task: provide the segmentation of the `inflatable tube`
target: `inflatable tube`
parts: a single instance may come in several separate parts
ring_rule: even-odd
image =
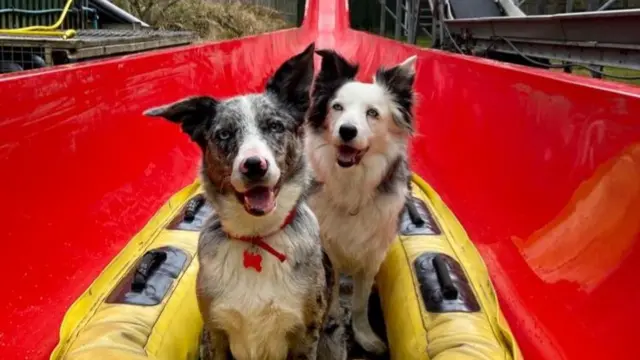
[[[195,183],[175,194],[113,260],[87,290],[72,305],[64,317],[60,333],[60,340],[50,359],[89,360],[134,360],[153,359],[160,360],[197,359],[199,355],[199,340],[202,324],[195,295],[195,283],[198,266],[196,255],[197,249],[198,231],[177,231],[171,220],[183,217],[184,209],[189,199],[201,192],[199,184]]]
[[[150,359],[163,360],[199,359],[199,337],[202,325],[194,289],[198,265],[196,256],[198,232],[211,209],[204,201],[200,185],[196,182],[173,196],[105,269],[89,288],[69,309],[62,323],[60,340],[50,359],[87,360],[103,359],[136,360]],[[392,359],[410,360],[417,359],[459,360],[466,359],[521,359],[519,349],[501,312],[484,264],[460,225],[430,187],[418,177],[414,176],[412,205],[403,215],[400,233],[381,268],[377,281]]]
[[[486,268],[479,254],[454,216],[430,186],[414,174],[412,192],[413,210],[403,214],[399,236],[392,246],[378,274],[377,281],[392,359],[405,360],[421,359],[456,360],[523,359],[518,346],[501,311]]]

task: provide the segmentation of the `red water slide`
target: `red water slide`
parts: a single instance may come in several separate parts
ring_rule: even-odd
[[[261,89],[266,79],[279,63],[314,41],[318,48],[334,48],[361,65],[360,79],[369,79],[377,66],[394,64],[413,54],[419,54],[416,89],[419,94],[417,134],[412,144],[412,168],[433,185],[463,224],[485,259],[506,315],[527,359],[635,359],[640,311],[640,88],[593,80],[419,48],[350,29],[348,6],[345,0],[307,0],[303,27],[244,39],[185,47],[0,77],[0,235],[2,241],[0,315],[0,359],[46,359],[56,343],[61,319],[69,306],[170,195],[195,178],[199,152],[170,124],[141,116],[143,109],[197,93],[223,97]]]

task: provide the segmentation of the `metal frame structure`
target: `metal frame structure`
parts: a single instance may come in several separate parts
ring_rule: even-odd
[[[395,9],[392,9],[387,6],[387,0],[378,0],[381,7],[380,30],[380,34],[386,34],[386,24],[387,16],[391,17],[395,24],[394,31],[394,38],[399,41],[404,37],[408,43],[415,44],[420,33],[422,33],[435,40],[433,36],[442,33],[440,22],[434,20],[435,18],[445,20],[452,20],[454,17],[449,0],[397,0]],[[510,17],[522,17],[527,16],[510,0],[494,0],[505,14]]]
[[[28,70],[50,66],[162,48],[191,44],[197,40],[197,35],[193,32],[154,30],[149,28],[149,25],[106,0],[34,0],[33,4],[22,4],[23,8],[0,8],[0,64],[0,73]],[[87,25],[90,19],[92,26]],[[39,25],[51,23],[55,25]]]
[[[453,37],[458,39],[459,46],[474,54],[485,54],[490,51],[509,54],[590,65],[619,67],[640,70],[640,10],[620,10],[613,11],[531,16],[520,18],[455,19],[446,21],[446,25]]]
[[[404,37],[406,41],[412,44],[416,43],[418,37],[418,33],[422,32],[426,35],[431,38],[433,29],[429,30],[427,24],[419,22],[422,19],[427,19],[431,18],[431,7],[430,0],[396,0],[396,6],[393,10],[388,7],[386,0],[377,0],[380,4],[380,34],[386,34],[387,30],[386,26],[387,16],[390,16],[394,22],[394,38],[399,41]],[[425,6],[426,2],[430,6]]]
[[[107,30],[102,29],[96,30],[78,30],[77,35],[73,38],[65,40],[60,38],[29,36],[25,35],[19,36],[0,35],[0,56],[9,57],[4,61],[21,63],[28,62],[28,56],[38,55],[42,58],[44,66],[50,66],[109,56],[121,55],[168,47],[185,45],[193,43],[197,37],[195,33],[183,31],[168,31],[144,29],[132,30],[111,29]]]
[[[601,74],[597,69],[608,66],[640,70],[640,10],[623,10],[605,11],[618,0],[608,0],[595,11],[590,12],[527,16],[518,8],[525,0],[514,4],[511,0],[499,0],[495,2],[503,16],[466,18],[456,18],[452,5],[453,0],[399,0],[394,13],[386,5],[386,0],[379,0],[382,11],[380,30],[383,35],[386,29],[387,12],[396,21],[394,38],[399,41],[404,36],[409,43],[416,44],[418,32],[422,31],[431,38],[433,47],[541,67],[552,67],[552,60],[568,64],[582,64],[594,70],[592,74],[599,78]],[[419,15],[427,13],[424,6],[428,6],[431,29],[421,26],[429,21]],[[573,10],[574,0],[567,0],[567,11]],[[566,66],[565,71],[570,72],[570,67]]]

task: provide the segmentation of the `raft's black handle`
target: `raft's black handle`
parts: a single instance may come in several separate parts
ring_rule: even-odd
[[[144,255],[137,268],[131,286],[131,290],[134,292],[140,292],[144,289],[149,278],[160,266],[167,258],[167,254],[162,251],[151,250]]]
[[[447,300],[453,300],[457,299],[458,295],[458,291],[453,282],[447,266],[445,260],[439,255],[437,255],[433,258],[432,263],[436,273],[441,290],[443,298]]]
[[[422,227],[425,223],[425,221],[421,216],[419,212],[415,203],[412,198],[408,198],[405,204],[407,209],[408,214],[411,221],[416,227]]]
[[[185,222],[190,223],[194,220],[196,215],[198,211],[204,204],[205,200],[203,196],[199,195],[189,200],[185,208],[184,219]]]

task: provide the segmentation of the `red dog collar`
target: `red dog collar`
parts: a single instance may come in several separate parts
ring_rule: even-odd
[[[263,236],[236,236],[226,233],[229,238],[250,243],[263,249],[277,258],[280,262],[284,262],[286,259],[286,255],[276,250],[263,240],[274,235],[279,232],[291,223],[295,217],[296,209],[294,208],[287,216],[281,226],[275,231]],[[246,249],[243,251],[243,266],[246,268],[254,268],[257,272],[261,272],[262,268],[261,261],[262,263],[262,256],[258,253],[253,253]]]

